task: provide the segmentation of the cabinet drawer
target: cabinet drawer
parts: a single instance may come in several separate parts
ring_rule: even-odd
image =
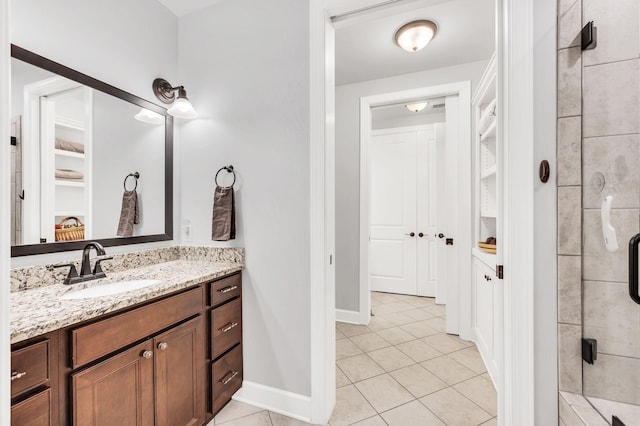
[[[242,303],[240,297],[211,311],[212,360],[216,358],[236,344],[241,342],[242,334]]]
[[[231,398],[234,393],[241,387],[243,378],[242,351],[242,346],[239,345],[217,361],[212,364],[213,398],[213,411],[215,415]]]
[[[47,383],[50,377],[49,362],[49,339],[20,349],[16,350],[11,353],[11,394],[12,398],[19,395],[24,392],[30,390]]]
[[[199,313],[203,307],[203,287],[197,287],[180,294],[122,314],[76,329],[71,332],[72,346],[72,367],[75,368],[115,351],[150,335],[177,322]]]
[[[47,426],[52,424],[51,419],[51,389],[47,389],[23,401],[16,404],[11,407],[11,426]]]
[[[236,274],[231,276],[211,283],[210,288],[210,305],[215,306],[235,297],[240,296],[241,292],[241,274]]]

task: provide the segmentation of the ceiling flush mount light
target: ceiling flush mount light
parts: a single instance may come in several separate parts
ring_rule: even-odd
[[[178,118],[192,119],[197,117],[197,113],[188,99],[186,91],[183,86],[174,87],[167,81],[161,78],[156,78],[152,85],[154,93],[158,99],[167,104],[172,104],[172,106],[166,111],[171,115]]]
[[[427,100],[423,102],[419,102],[405,105],[406,108],[410,111],[416,113],[422,111],[428,104]]]
[[[395,41],[398,46],[409,52],[416,52],[428,45],[431,40],[435,37],[437,30],[437,26],[434,22],[427,20],[418,20],[407,23],[398,29],[395,34]]]
[[[154,124],[161,124],[165,121],[163,116],[153,111],[149,110],[145,108],[141,108],[141,109],[134,117],[136,120],[147,123]]]

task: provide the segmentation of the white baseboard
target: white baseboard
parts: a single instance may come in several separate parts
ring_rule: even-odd
[[[235,394],[231,399],[244,403],[306,422],[310,422],[311,414],[311,398],[306,396],[286,391],[256,383],[244,380],[241,388]]]
[[[336,317],[336,321],[339,322],[354,324],[362,324],[360,316],[360,312],[356,311],[343,310],[341,309],[336,309],[335,311]]]

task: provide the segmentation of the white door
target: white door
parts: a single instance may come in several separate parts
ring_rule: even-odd
[[[371,290],[395,293],[410,294],[417,294],[416,269],[416,150],[416,131],[383,135],[377,135],[372,138],[370,153],[370,225],[370,276]]]
[[[437,271],[437,246],[435,238],[437,210],[436,199],[436,140],[434,126],[426,126],[418,130],[381,131],[373,136],[370,151],[371,192],[370,205],[370,272],[371,290],[378,291],[434,297],[436,293]]]
[[[435,136],[436,166],[435,165],[436,176],[434,180],[436,188],[436,213],[437,219],[432,233],[434,237],[436,246],[436,281],[435,300],[436,304],[447,304],[447,291],[449,276],[447,265],[446,248],[442,239],[438,236],[442,234],[444,238],[444,223],[447,217],[447,192],[448,190],[446,182],[447,178],[446,147],[446,127],[444,123],[438,123],[434,125]]]

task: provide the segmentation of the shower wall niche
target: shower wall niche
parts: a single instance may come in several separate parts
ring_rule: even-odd
[[[558,0],[558,325],[560,412],[560,424],[581,424],[592,425],[613,424],[614,416],[627,425],[639,424],[640,414],[640,306],[629,297],[629,240],[640,231],[640,1]],[[594,21],[597,38],[596,48],[581,50],[580,30],[589,21]],[[582,360],[582,338],[597,340],[596,358],[592,364]],[[615,232],[609,230],[608,221]]]

